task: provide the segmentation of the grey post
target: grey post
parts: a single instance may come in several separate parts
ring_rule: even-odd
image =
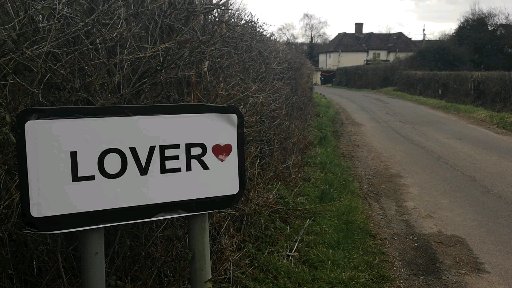
[[[209,233],[208,213],[202,213],[188,216],[188,244],[192,255],[191,264],[191,270],[190,274],[191,278],[191,288],[208,288],[212,287],[211,280],[211,267],[210,256]]]
[[[104,227],[89,229],[78,232],[79,236],[81,260],[81,288],[105,288],[106,283],[105,280],[105,268],[104,245]]]

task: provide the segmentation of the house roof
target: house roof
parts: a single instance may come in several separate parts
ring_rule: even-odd
[[[327,44],[326,44],[321,48],[320,53],[339,51],[344,52],[366,52],[369,50],[383,50],[390,51],[409,52],[413,52],[417,50],[417,45],[408,37],[401,32],[395,33],[364,33],[360,34],[354,33],[340,33]]]

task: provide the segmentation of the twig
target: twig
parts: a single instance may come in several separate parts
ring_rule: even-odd
[[[61,255],[60,250],[61,252],[61,237],[59,234],[58,241],[58,249],[57,253],[59,264],[59,268],[63,281],[64,287],[68,288],[67,278],[65,275],[65,273],[63,267]]]
[[[303,235],[306,228],[309,224],[311,221],[311,219],[308,219],[305,224],[300,233],[298,237],[294,247],[292,251],[287,253],[288,256],[293,256],[297,254],[295,252],[298,246],[300,240]]]

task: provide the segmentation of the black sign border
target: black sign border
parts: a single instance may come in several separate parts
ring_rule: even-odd
[[[36,107],[24,109],[17,115],[16,128],[18,165],[21,194],[21,209],[23,220],[29,231],[36,232],[56,232],[86,229],[91,227],[108,226],[131,222],[145,221],[159,218],[207,212],[227,209],[238,203],[243,195],[246,186],[245,157],[244,116],[236,106],[226,106],[203,104],[162,104],[160,105],[136,105],[114,106],[90,106]],[[237,114],[237,141],[239,190],[236,194],[221,196],[152,204],[133,206],[41,217],[35,217],[31,215],[30,208],[26,147],[25,130],[25,123],[34,120],[46,120],[69,119],[123,117],[192,114],[208,114],[206,113],[227,114]]]

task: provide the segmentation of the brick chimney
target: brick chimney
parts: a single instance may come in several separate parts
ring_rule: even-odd
[[[364,34],[363,33],[363,23],[355,23],[355,34],[360,35]]]

